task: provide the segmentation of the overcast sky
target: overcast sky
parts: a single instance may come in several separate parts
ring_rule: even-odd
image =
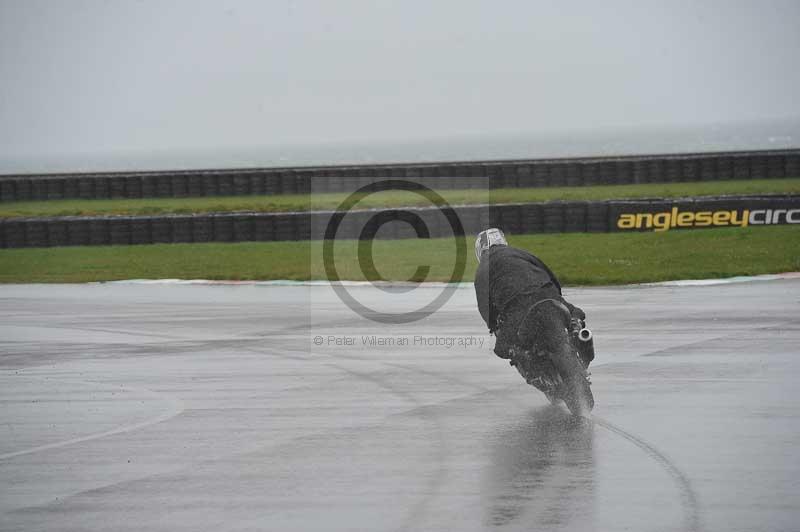
[[[800,146],[800,1],[649,2],[415,1],[298,0],[246,1],[0,1],[0,172],[215,167],[529,157]]]

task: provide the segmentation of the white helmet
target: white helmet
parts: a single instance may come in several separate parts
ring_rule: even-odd
[[[486,250],[493,246],[500,245],[504,246],[508,245],[503,232],[499,229],[495,228],[491,228],[480,232],[475,242],[475,251],[478,261],[480,262],[482,253]]]

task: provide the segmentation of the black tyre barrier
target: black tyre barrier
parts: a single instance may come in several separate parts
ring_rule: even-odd
[[[188,176],[179,175],[175,175],[171,177],[171,197],[188,197]]]
[[[682,181],[699,181],[700,177],[699,162],[697,159],[687,159],[682,161]]]
[[[5,234],[4,245],[9,248],[28,247],[26,224],[26,220],[9,220],[4,223]]]
[[[723,156],[718,159],[717,166],[717,170],[718,174],[723,176],[726,175],[730,176],[729,179],[733,179],[734,173],[734,161],[733,157]],[[783,176],[785,176],[785,172],[784,170]],[[781,159],[776,157],[776,160]]]
[[[751,178],[750,171],[750,167],[749,158],[742,156],[733,156],[733,178],[737,180],[749,179]]]
[[[109,220],[110,242],[113,245],[131,245],[131,235],[130,220],[127,218],[120,217]]]
[[[608,231],[608,202],[588,202],[586,210],[586,232],[604,232]]]
[[[255,240],[255,226],[253,217],[242,215],[236,217],[233,221],[233,241],[251,241]]]
[[[19,202],[20,201],[30,200],[30,180],[24,179],[14,179],[13,182],[14,186],[7,189],[14,192],[15,198],[19,198]],[[1,191],[6,189],[0,189]]]
[[[114,177],[109,180],[109,188],[110,198],[117,199],[126,197],[125,193],[126,189],[125,177]]]
[[[695,228],[797,224],[800,232],[800,195],[774,195],[770,196],[618,200],[590,202],[576,201],[557,201],[542,203],[460,206],[452,208],[468,235],[489,227],[496,226],[511,234],[579,232],[660,231]],[[321,239],[335,212],[268,213],[250,213],[125,217],[95,217],[11,218],[0,221],[0,246],[7,248],[88,245],[114,245],[195,242],[288,241]],[[346,213],[335,238],[358,239],[365,225],[379,212],[386,226],[377,233],[383,239],[416,238],[416,231],[411,223],[415,217],[422,220],[431,238],[451,236],[450,227],[444,214],[436,207],[356,211]]]
[[[422,221],[422,227],[426,229],[431,238],[441,238],[452,234],[447,220],[439,209],[418,210],[416,213]],[[368,220],[374,216],[375,212],[366,212],[361,217],[362,224],[358,227],[359,233]]]
[[[593,167],[586,164],[580,164],[581,180],[581,184],[584,186],[597,186],[602,184],[598,173],[593,171]],[[534,178],[536,179],[538,173],[538,169],[534,167]],[[537,178],[537,183],[533,186],[542,186],[541,182]]]
[[[565,223],[565,203],[560,201],[544,203],[543,210],[543,227],[542,232],[549,233],[555,233],[563,231]]]
[[[96,198],[101,199],[106,199],[110,198],[110,179],[94,179],[94,186],[95,194]]]
[[[750,158],[750,163],[751,179],[764,179],[769,177],[767,171],[767,158],[765,157],[756,155]]]
[[[231,181],[231,186],[229,195],[249,195],[249,181],[248,176],[244,175],[233,175]]]
[[[201,197],[205,195],[205,185],[203,180],[195,176],[187,177],[187,195],[191,197]]]
[[[216,175],[218,195],[223,196],[229,196],[233,195],[233,175]]]
[[[355,211],[351,211],[344,217],[337,234],[343,235],[343,238],[351,239],[358,238],[361,227],[358,213]],[[282,240],[279,236],[276,240]]]
[[[794,177],[800,175],[800,153],[793,153],[788,155],[787,153],[784,167],[785,169],[785,177]]]
[[[245,176],[245,178],[248,181],[247,188],[250,191],[249,194],[254,195],[264,195],[264,183],[262,175],[258,174],[253,174],[255,175]]]
[[[186,217],[176,217],[172,219],[172,241],[176,243],[186,243],[193,242],[192,223],[192,218]]]
[[[274,218],[262,216],[263,217],[256,217],[254,225],[254,237],[256,241],[272,241],[276,240],[275,235],[275,227]],[[324,225],[321,223],[319,229],[315,229],[315,231],[319,230],[318,235],[324,234]],[[321,239],[321,235],[316,238]]]
[[[214,241],[214,232],[213,219],[210,217],[198,216],[191,217],[192,235],[193,242],[209,242]]]
[[[95,199],[94,183],[94,179],[93,179],[87,177],[77,178],[78,198],[83,199]],[[18,199],[24,199],[23,197]]]
[[[310,240],[323,240],[327,226],[330,220],[330,216],[328,213],[320,212],[309,212]],[[257,224],[262,223],[261,220],[266,219],[262,217],[258,219]]]
[[[587,214],[588,202],[569,202],[564,205],[563,212],[564,225],[562,231],[563,232],[587,232]]]
[[[306,216],[297,216],[296,230],[295,235],[297,240],[310,240],[311,236],[311,224],[310,217]]]
[[[17,187],[16,181],[12,179],[8,179],[6,180],[0,181],[0,198],[15,198],[17,195],[16,191]]]
[[[605,161],[598,164],[597,170],[601,183],[613,185],[614,184],[620,184],[616,177],[616,170],[617,164],[613,162],[605,162]]]
[[[146,244],[159,242],[152,233],[151,235],[151,219],[134,217],[130,219],[130,238],[131,244]],[[152,220],[153,226],[156,222],[156,220]]]
[[[300,194],[310,192],[349,192],[377,178],[411,179],[433,189],[580,186],[618,184],[800,177],[800,149],[772,151],[566,159],[462,163],[412,164],[403,166],[367,165],[356,167],[321,167],[317,168],[204,170],[130,173],[90,174],[12,175],[0,176],[0,201],[50,200],[79,198],[86,199],[162,197],[186,197],[265,194]]]
[[[398,238],[399,227],[403,220],[402,211],[395,209],[381,210],[379,214],[376,213],[376,218],[370,222],[375,225],[376,229],[374,238],[381,240],[393,240]]]
[[[206,175],[202,177],[203,181],[203,196],[213,196],[222,195],[218,192],[217,181],[214,175]]]
[[[418,229],[422,231],[430,225],[427,220],[423,220],[415,211],[407,210],[398,210],[396,213],[396,220],[394,224],[394,231],[396,235],[395,239],[413,239],[418,237]],[[359,220],[356,219],[355,227],[353,231],[358,233],[358,224]],[[415,220],[422,220],[421,225],[418,221],[416,226]],[[428,236],[430,237],[431,233],[429,229]],[[370,217],[362,217],[367,220]]]
[[[47,199],[58,199],[64,197],[65,193],[64,189],[66,180],[52,179],[47,179],[46,182],[46,190]]]
[[[303,175],[299,178],[298,183],[298,191],[297,189],[298,194],[307,194],[311,192],[311,188],[312,172],[303,172]]]
[[[47,224],[48,242],[48,247],[57,247],[69,245],[69,235],[66,221],[58,220],[49,220]]]
[[[67,222],[68,241],[68,245],[73,246],[82,246],[91,244],[90,231],[90,220],[75,218]]]
[[[767,168],[766,175],[771,178],[781,178],[786,177],[785,169],[786,167],[786,157],[775,157],[773,158],[767,158]]]
[[[552,187],[564,187],[567,183],[566,178],[565,169],[564,165],[559,164],[551,165],[549,175],[548,185]]]
[[[142,197],[156,197],[159,195],[157,194],[158,188],[157,177],[153,175],[146,176],[141,176],[141,183]]]
[[[282,187],[278,179],[273,174],[265,181],[264,193],[268,195],[278,195],[282,193],[281,191]]]
[[[544,232],[544,211],[543,204],[530,204],[528,205],[521,206],[521,217],[523,226],[522,227],[524,232],[536,233],[540,233]]]
[[[47,221],[30,220],[25,227],[25,233],[26,245],[30,247],[42,247],[47,246],[48,242]]]
[[[471,234],[477,234],[483,228],[490,227],[491,225],[490,216],[492,208],[490,207],[484,207],[482,208],[456,210],[466,233]]]
[[[221,242],[234,242],[233,224],[233,220],[230,216],[220,215],[213,215],[212,220],[213,230],[212,237],[214,241]]]
[[[506,205],[492,210],[499,212],[497,226],[505,227],[510,234],[520,234],[523,232],[525,227],[522,212],[522,207],[519,205]]]
[[[275,217],[275,231],[274,235],[276,241],[290,241],[296,239],[296,234],[298,233],[296,215],[288,214],[281,214],[276,216]]]
[[[175,242],[173,235],[172,225],[173,225],[171,218],[157,218],[152,220],[150,224],[151,240],[154,243],[170,243]]]
[[[30,192],[32,200],[46,200],[46,179],[31,179],[30,182]]]
[[[137,176],[127,176],[125,179],[125,197],[130,199],[131,198],[142,198],[142,181],[141,177]]]
[[[111,243],[111,234],[109,228],[109,219],[99,218],[101,219],[91,219],[89,225],[89,245],[107,245]]]
[[[533,171],[530,164],[523,164],[517,168],[518,176],[518,186],[521,188],[530,188],[536,186]],[[580,165],[576,164],[576,181],[574,186],[579,186],[581,182],[581,169]],[[473,176],[477,178],[481,176]]]
[[[664,172],[663,176],[665,182],[673,183],[681,181],[682,176],[681,169],[681,165],[679,160],[672,159],[664,161]],[[728,175],[723,171],[720,176],[724,180],[724,175]]]
[[[715,158],[708,158],[700,161],[700,181],[707,181],[714,180],[715,176],[716,176],[717,166]]]

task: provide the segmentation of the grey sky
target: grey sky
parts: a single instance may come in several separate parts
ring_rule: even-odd
[[[99,169],[250,166],[405,160],[472,159],[800,146],[800,2],[542,2],[290,0],[239,2],[189,1],[0,1],[0,172]]]

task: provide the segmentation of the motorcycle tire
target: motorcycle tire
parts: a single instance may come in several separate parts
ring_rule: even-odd
[[[559,388],[559,395],[573,415],[583,417],[588,417],[594,405],[594,400],[585,368],[571,342],[567,341],[564,346],[557,355],[550,357],[562,378],[562,384]]]

